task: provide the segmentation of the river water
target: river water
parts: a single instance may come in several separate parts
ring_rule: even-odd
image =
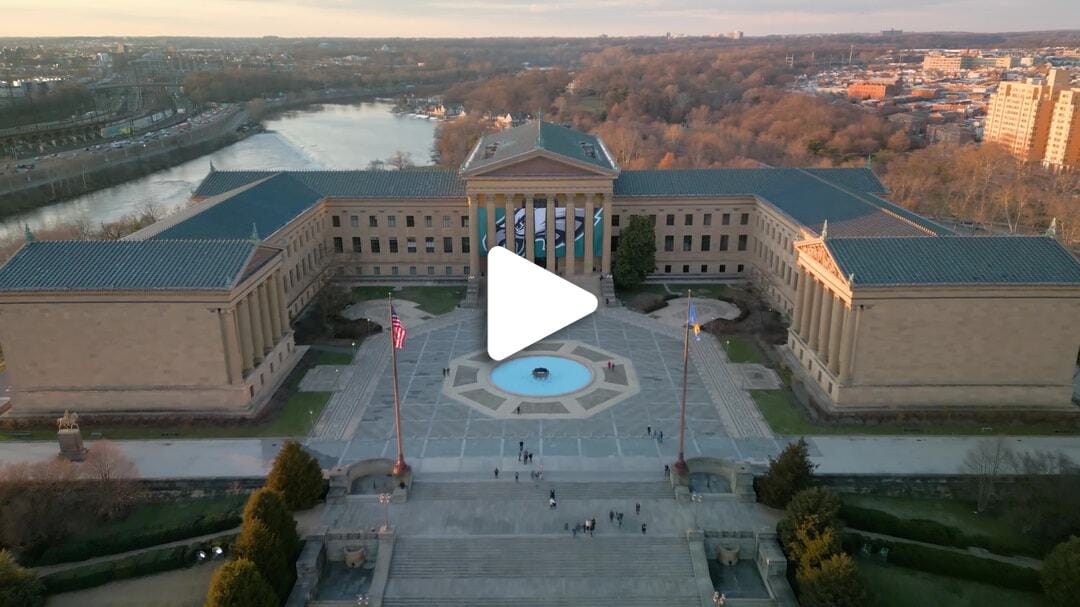
[[[269,169],[363,169],[373,160],[384,160],[399,150],[408,153],[417,165],[429,164],[436,122],[391,113],[392,104],[380,102],[363,103],[322,105],[288,112],[265,121],[266,131],[200,158],[112,187],[5,219],[0,224],[0,241],[21,237],[24,224],[35,230],[51,228],[85,219],[95,223],[113,221],[143,208],[150,202],[165,211],[185,204],[198,183],[207,175],[211,161],[218,170]]]

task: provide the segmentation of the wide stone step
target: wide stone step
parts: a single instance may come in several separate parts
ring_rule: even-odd
[[[568,483],[534,482],[522,471],[519,483],[512,480],[512,472],[503,472],[508,480],[466,483],[415,482],[412,487],[410,498],[424,500],[530,500],[543,499],[549,495],[550,490],[554,489],[558,500],[605,499],[637,500],[654,499],[674,499],[674,492],[667,482],[642,483],[638,482],[592,482]]]

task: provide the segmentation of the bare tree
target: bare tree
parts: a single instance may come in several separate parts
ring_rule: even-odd
[[[972,476],[975,484],[977,510],[982,513],[996,497],[996,486],[1001,477],[1010,467],[1014,459],[1013,453],[1006,443],[1005,438],[1000,436],[993,440],[987,441],[979,441],[975,447],[968,452],[961,466],[961,472]]]
[[[412,159],[411,153],[405,152],[398,150],[393,153],[386,161],[386,165],[399,170],[416,166]]]
[[[121,514],[130,506],[137,492],[134,480],[137,476],[136,466],[115,443],[107,440],[95,441],[88,451],[84,465],[84,473],[92,480],[97,482],[93,484],[99,492],[99,511],[101,515],[111,518]]]

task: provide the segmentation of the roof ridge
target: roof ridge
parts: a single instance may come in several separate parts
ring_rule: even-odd
[[[862,194],[840,185],[832,181],[811,173],[805,168],[796,168],[794,170],[800,173],[843,192],[854,197],[858,200],[873,207],[879,211],[907,224],[916,229],[930,236],[939,236],[940,234],[910,219],[882,206],[865,199]]]

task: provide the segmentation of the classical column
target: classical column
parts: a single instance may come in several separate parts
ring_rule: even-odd
[[[278,312],[282,329],[282,334],[287,333],[290,329],[286,295],[284,287],[284,279],[282,273],[275,274],[275,287],[278,294]]]
[[[805,294],[807,287],[807,282],[804,274],[800,271],[797,275],[796,295],[794,301],[795,308],[791,322],[792,327],[796,333],[801,338],[805,339],[803,332],[803,321],[805,309],[804,302]]]
[[[525,242],[526,258],[530,261],[535,261],[535,194],[525,194],[523,200],[525,220]]]
[[[556,268],[556,240],[555,235],[556,229],[556,215],[555,210],[557,203],[557,194],[548,194],[545,212],[545,253],[546,269],[550,271],[554,272]]]
[[[825,362],[829,346],[831,314],[834,301],[833,295],[826,286],[823,290],[820,315],[821,314],[819,330],[819,340],[816,349],[822,362]]]
[[[808,346],[813,350],[818,349],[819,341],[820,309],[821,309],[823,285],[818,281],[811,277],[813,281],[812,286],[810,313],[809,341]]]
[[[602,219],[603,223],[603,232],[602,273],[609,276],[611,272],[611,263],[612,251],[611,240],[612,236],[611,231],[611,195],[607,194],[603,194],[603,215]]]
[[[829,340],[827,354],[827,363],[831,373],[837,374],[839,367],[839,353],[844,309],[846,304],[838,297],[834,297],[832,304]]]
[[[594,207],[594,195],[588,192],[585,196],[584,257],[584,273],[588,274],[592,274],[594,270],[594,237],[593,218],[595,210]]]
[[[504,194],[504,211],[505,247],[510,251],[516,253],[515,236],[515,215],[513,202],[514,194]]]
[[[576,242],[575,238],[576,234],[576,194],[571,193],[567,197],[565,207],[566,207],[565,224],[565,236],[564,241],[566,246],[565,263],[565,269],[564,274],[572,277],[575,273],[576,254],[575,249]]]
[[[241,350],[242,364],[243,371],[251,370],[254,366],[254,344],[251,327],[250,312],[247,297],[238,302],[236,309],[236,314],[238,322],[239,336],[239,342]]]
[[[254,348],[253,353],[254,360],[257,364],[264,359],[265,345],[262,328],[262,321],[261,308],[256,289],[247,296],[249,314],[251,318],[250,322],[252,339]]]
[[[257,287],[257,292],[259,297],[260,315],[262,321],[263,333],[264,349],[267,353],[273,348],[276,343],[272,326],[271,313],[272,309],[270,305],[268,289],[269,284],[265,281]]]
[[[243,358],[239,342],[239,333],[234,309],[230,308],[218,310],[222,334],[228,384],[241,383],[243,377],[242,358]]]
[[[847,384],[850,378],[852,351],[855,334],[854,323],[855,312],[854,305],[845,308],[841,336],[841,346],[838,359],[839,369],[838,381],[842,385]]]
[[[271,323],[272,335],[275,345],[283,334],[283,330],[280,320],[280,302],[277,288],[276,273],[269,277],[265,283],[269,301],[269,315]]]
[[[487,231],[486,245],[486,250],[489,255],[491,251],[496,245],[496,221],[495,212],[494,195],[484,193],[483,198],[485,204],[486,214],[486,225]]]
[[[479,276],[479,252],[481,245],[478,236],[480,232],[478,220],[477,206],[478,202],[475,196],[468,197],[468,223],[469,227],[467,233],[470,245],[469,258],[469,276]]]

